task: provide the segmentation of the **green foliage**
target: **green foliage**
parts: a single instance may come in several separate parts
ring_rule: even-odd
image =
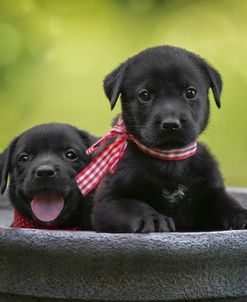
[[[247,30],[246,16],[247,12],[247,1],[237,0],[217,0],[213,1],[193,0],[39,0],[0,0],[0,148],[4,148],[10,140],[24,130],[38,123],[57,121],[71,123],[99,135],[105,133],[109,127],[110,121],[117,112],[110,112],[110,108],[102,89],[102,81],[105,75],[123,60],[147,47],[164,44],[176,45],[198,53],[219,69],[223,76],[224,86],[222,101],[222,109],[218,111],[212,101],[212,111],[211,124],[202,138],[218,158],[227,184],[247,186],[247,163],[245,157],[247,146],[247,127],[245,94],[247,75],[247,42],[246,38]]]

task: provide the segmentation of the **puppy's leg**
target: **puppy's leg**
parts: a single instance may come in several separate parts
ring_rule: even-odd
[[[247,224],[247,210],[242,207],[238,202],[223,189],[219,191],[215,191],[215,194],[211,195],[212,196],[213,208],[212,207],[214,220],[217,229],[227,230],[234,229],[242,229],[246,228]]]
[[[97,202],[96,203],[93,209],[92,216],[92,220],[93,226],[95,231],[100,232],[127,233],[138,233],[161,232],[168,232],[175,231],[175,226],[172,218],[168,217],[164,215],[160,214],[147,204],[143,202],[137,200],[127,199],[118,199],[116,200],[104,199]]]
[[[216,161],[204,145],[198,144],[199,150],[196,157],[194,159],[193,164],[197,171],[195,178],[202,181],[199,186],[197,183],[195,190],[197,191],[195,199],[200,199],[204,202],[197,204],[197,222],[201,229],[206,230],[218,230],[239,229],[243,229],[246,224],[247,226],[247,210],[242,207],[233,197],[226,192],[224,182]]]

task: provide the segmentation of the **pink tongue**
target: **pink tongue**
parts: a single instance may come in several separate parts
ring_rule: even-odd
[[[64,206],[64,200],[61,195],[53,193],[40,193],[35,196],[32,200],[31,205],[32,210],[34,214],[40,221],[47,222],[55,220],[58,216],[62,210]]]

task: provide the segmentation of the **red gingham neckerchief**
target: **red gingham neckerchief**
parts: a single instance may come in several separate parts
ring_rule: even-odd
[[[107,145],[92,161],[87,167],[78,174],[75,178],[82,193],[85,196],[100,183],[108,171],[111,173],[114,173],[116,169],[116,165],[123,155],[127,146],[128,142],[126,141],[130,140],[134,142],[140,150],[148,155],[161,160],[181,160],[187,158],[191,156],[195,153],[197,149],[197,145],[196,141],[183,148],[170,150],[162,150],[154,148],[150,148],[144,145],[137,140],[131,135],[126,132],[123,121],[122,117],[121,115],[116,125],[111,129],[109,133],[104,136],[89,148],[85,153],[90,154],[95,151],[98,147],[111,138],[116,138],[114,142]]]
[[[13,222],[11,226],[14,228],[25,228],[40,229],[59,230],[59,229],[64,230],[66,230],[77,231],[81,229],[78,227],[64,228],[60,228],[56,226],[42,226],[35,222],[26,218],[19,213],[15,208],[14,211],[14,218]]]

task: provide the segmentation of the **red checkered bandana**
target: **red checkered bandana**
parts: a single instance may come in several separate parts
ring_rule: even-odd
[[[195,153],[197,149],[197,145],[196,141],[183,148],[170,150],[162,150],[154,148],[150,148],[144,145],[137,140],[131,135],[126,132],[123,121],[121,115],[116,125],[112,128],[108,134],[104,136],[88,149],[85,153],[90,154],[100,147],[103,143],[112,138],[116,138],[114,142],[110,143],[104,147],[102,151],[97,155],[87,167],[78,174],[75,178],[82,193],[85,196],[99,184],[106,174],[107,172],[114,173],[116,169],[116,165],[123,155],[127,146],[128,142],[126,141],[130,140],[134,142],[140,150],[148,155],[161,160],[181,160],[187,158],[191,156]]]
[[[61,229],[62,230],[67,230],[76,231],[80,230],[80,227],[63,228],[59,228],[56,226],[43,226],[31,220],[26,218],[19,213],[15,208],[14,210],[14,217],[13,222],[11,226],[14,228],[25,228],[40,229],[57,230]]]

